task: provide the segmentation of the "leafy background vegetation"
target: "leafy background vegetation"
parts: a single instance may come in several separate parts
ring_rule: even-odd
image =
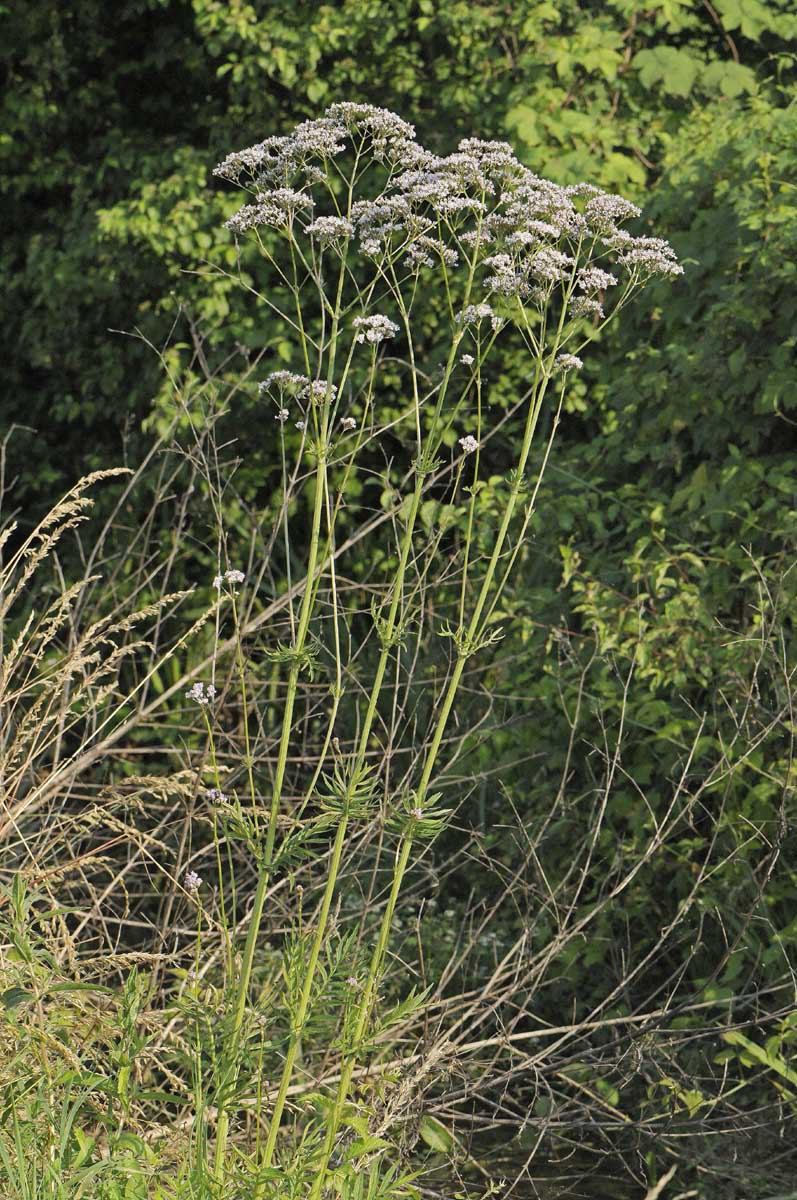
[[[797,311],[797,112],[792,101],[797,17],[791,0],[511,3],[349,0],[335,4],[83,0],[71,6],[35,1],[0,13],[5,84],[1,126],[3,395],[6,477],[25,526],[84,471],[145,461],[158,436],[182,438],[181,404],[210,374],[219,386],[244,381],[220,414],[198,403],[193,418],[226,444],[225,524],[231,537],[243,536],[252,513],[270,506],[280,478],[273,433],[256,394],[259,363],[288,364],[291,350],[237,280],[239,250],[221,227],[238,202],[210,173],[226,152],[283,131],[338,99],[358,99],[391,108],[415,124],[425,145],[447,151],[462,135],[509,140],[527,166],[561,183],[588,180],[640,203],[652,226],[672,241],[686,269],[683,280],[654,289],[596,345],[571,392],[529,546],[501,603],[506,635],[482,684],[491,697],[492,736],[475,740],[462,767],[475,791],[459,837],[474,839],[473,872],[445,875],[452,832],[438,846],[441,914],[489,898],[493,880],[479,869],[484,854],[511,873],[521,859],[510,821],[533,828],[565,769],[573,797],[590,791],[593,755],[622,729],[622,759],[600,834],[597,859],[579,903],[599,906],[618,849],[642,845],[665,810],[672,779],[695,778],[719,745],[734,766],[707,786],[689,826],[654,861],[644,862],[622,901],[598,916],[585,945],[568,945],[551,966],[541,1005],[591,1008],[655,947],[662,925],[679,913],[684,959],[662,954],[645,978],[645,998],[683,969],[686,989],[697,999],[745,998],[789,984],[797,943],[791,680],[797,525],[795,335]],[[782,1094],[794,1027],[785,1023],[779,1005],[751,1007],[750,1045],[716,1044],[744,1079],[756,1072],[748,1107]],[[161,550],[173,554],[172,591],[214,573],[200,513],[177,549],[169,521],[154,531]],[[490,404],[512,438],[524,364],[505,356],[490,378]],[[706,1099],[700,1088],[650,1081],[642,1102],[695,1117]],[[550,834],[548,868],[563,874],[584,816],[576,801]],[[483,949],[488,958],[513,942],[527,916],[503,911]],[[159,477],[131,492],[124,515],[128,528],[145,521]],[[743,1161],[758,1162],[764,1136],[752,1120],[741,1135]],[[431,969],[451,919],[431,916],[426,927]],[[270,284],[243,255],[242,275],[264,291]],[[497,489],[505,466],[498,437],[490,445]],[[631,985],[616,1001],[631,1009],[642,1000]],[[398,382],[385,375],[385,404],[395,398]],[[568,758],[576,704],[578,752]],[[436,313],[423,314],[433,344]],[[395,478],[407,466],[395,446]],[[624,1105],[613,1081],[606,1096]]]

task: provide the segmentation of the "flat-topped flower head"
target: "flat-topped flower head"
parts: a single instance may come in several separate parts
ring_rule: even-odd
[[[617,278],[609,272],[597,267],[581,268],[577,273],[576,279],[578,288],[586,292],[602,291],[617,284]]]
[[[299,394],[301,399],[308,400],[313,403],[334,402],[337,395],[337,389],[335,385],[326,382],[322,380],[316,380],[307,384]]]
[[[222,574],[218,574],[213,581],[214,588],[220,590],[224,582],[235,584],[245,582],[245,574],[241,571],[237,569],[229,569]]]
[[[479,449],[479,442],[473,435],[466,435],[457,440],[465,455],[473,453]]]
[[[467,305],[456,318],[457,322],[463,324],[476,324],[485,319],[494,319],[495,315],[494,311],[490,305],[486,303]]]
[[[289,225],[297,213],[312,208],[314,204],[313,197],[305,192],[296,191],[287,187],[281,187],[267,193],[256,193],[255,204],[245,205],[231,218],[224,225],[234,233],[240,234],[261,226],[271,226],[277,228],[283,228]]]
[[[371,316],[353,318],[353,325],[357,332],[355,339],[357,343],[365,343],[376,344],[388,338],[394,337],[399,331],[399,326],[383,315],[376,314]]]
[[[283,407],[279,409],[275,416],[275,420],[284,425],[284,423],[288,420],[289,416],[289,410]]]
[[[331,105],[324,115],[333,120],[337,120],[351,132],[370,138],[376,157],[383,157],[392,152],[401,154],[415,139],[415,130],[413,126],[389,110],[372,105],[352,102],[341,102]]]
[[[594,317],[603,318],[605,314],[602,306],[599,301],[594,298],[577,294],[571,296],[568,302],[568,308],[569,314],[573,317]]]
[[[351,417],[343,417],[341,420],[341,426],[344,432],[350,432],[357,428],[357,422],[355,418]]]
[[[529,270],[532,275],[541,282],[556,283],[567,281],[570,277],[574,263],[574,259],[565,253],[550,247],[542,247],[536,251],[529,261]]]
[[[579,370],[583,368],[583,362],[578,356],[568,353],[561,353],[556,358],[554,362],[554,367],[555,371],[565,373],[572,370]]]
[[[315,159],[326,160],[331,159],[345,152],[347,141],[347,130],[344,124],[332,117],[324,117],[306,121],[295,128],[283,153],[287,150],[301,165]]]
[[[306,226],[304,232],[323,245],[327,245],[337,242],[344,242],[354,236],[354,227],[350,221],[336,216],[320,216]]]
[[[290,395],[295,395],[311,381],[306,375],[299,374],[285,370],[278,370],[270,373],[264,381],[259,384],[259,390],[261,394],[277,392],[279,394],[286,393]]]
[[[541,177],[523,165],[507,143],[465,137],[451,154],[434,154],[418,144],[413,126],[389,110],[365,103],[342,102],[331,105],[321,117],[298,124],[289,135],[271,137],[227,157],[216,169],[216,174],[239,184],[251,193],[251,201],[226,224],[235,234],[264,225],[282,229],[288,236],[304,222],[305,232],[318,243],[340,246],[355,239],[365,257],[376,258],[404,249],[411,267],[453,265],[462,248],[493,244],[497,253],[537,250],[563,254],[576,249],[582,267],[597,253],[623,253],[621,263],[634,272],[675,274],[673,252],[640,241],[624,249],[611,241],[623,232],[622,225],[640,216],[640,208],[626,199],[586,183],[563,186]],[[368,179],[369,196],[353,194],[344,216],[329,196],[332,176],[347,178],[342,156],[358,162],[357,178]],[[518,265],[514,278],[505,270],[491,276],[491,289],[523,299],[518,282],[536,273],[531,264]],[[547,283],[563,283],[568,264],[546,256],[533,264]],[[371,187],[367,159],[383,164],[381,191]],[[311,218],[310,213],[319,206],[328,208]]]
[[[202,706],[209,705],[215,697],[217,693],[215,686],[211,685],[206,686],[201,681],[197,681],[192,686],[185,694],[186,698],[194,701]]]
[[[652,237],[625,238],[620,241],[621,251],[618,256],[618,262],[635,273],[651,275],[676,276],[683,274],[683,267],[678,263],[673,249],[665,240]]]
[[[618,224],[641,215],[641,209],[629,201],[620,196],[606,193],[598,193],[590,198],[585,205],[584,214],[587,221],[593,229],[602,231],[616,227]]]

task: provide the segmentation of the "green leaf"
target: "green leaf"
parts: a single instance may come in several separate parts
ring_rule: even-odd
[[[716,0],[716,8],[722,19],[723,26],[727,30],[739,29],[744,37],[757,41],[763,31],[777,29],[779,14],[773,12],[759,0]]]
[[[436,1152],[443,1153],[450,1153],[457,1143],[450,1131],[435,1118],[427,1114],[421,1118],[418,1130],[420,1136],[429,1148]]]
[[[385,1138],[369,1136],[358,1139],[352,1143],[346,1155],[348,1161],[387,1147],[391,1144]]]
[[[653,88],[660,84],[663,90],[671,96],[688,97],[702,69],[702,61],[686,50],[680,50],[667,46],[663,46],[639,51],[635,57],[634,62],[638,70],[640,82],[647,88]]]
[[[707,65],[701,74],[701,82],[707,90],[718,92],[722,95],[732,99],[744,93],[754,93],[757,89],[757,78],[754,70],[742,64],[733,62],[721,62],[717,61]]]
[[[9,1011],[17,1007],[23,1002],[27,1000],[33,999],[34,994],[28,990],[18,987],[12,987],[2,992],[2,1002],[5,1009]]]
[[[724,1041],[743,1050],[749,1059],[762,1065],[774,1071],[793,1085],[797,1086],[797,1070],[792,1069],[781,1055],[772,1053],[751,1040],[738,1031],[729,1031],[722,1034]]]
[[[85,1164],[90,1157],[96,1144],[96,1138],[87,1134],[81,1129],[77,1127],[73,1127],[73,1133],[78,1147],[78,1151],[71,1163],[73,1169],[77,1168]]]
[[[535,108],[527,104],[520,104],[508,111],[505,118],[507,129],[529,146],[538,146],[543,139],[543,131],[540,125],[540,115]]]

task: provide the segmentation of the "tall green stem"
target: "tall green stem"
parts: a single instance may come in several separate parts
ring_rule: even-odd
[[[407,333],[413,369],[413,387],[418,428],[418,466],[410,509],[402,538],[398,568],[392,583],[391,598],[384,630],[382,647],[369,697],[369,702],[361,730],[352,775],[356,776],[363,766],[393,643],[409,557],[424,487],[424,466],[420,436],[420,413],[409,316],[404,303],[400,288],[396,285],[395,294],[399,304]],[[316,931],[306,969],[299,1009],[299,1015],[291,1032],[261,1165],[267,1167],[271,1164],[297,1052],[312,990],[313,981],[339,871],[342,850],[348,826],[348,816],[344,813],[341,817],[317,921]],[[432,430],[437,426],[453,370],[458,343],[456,337],[450,349],[432,420]],[[475,254],[465,288],[465,303],[469,300],[474,278]],[[258,1185],[254,1200],[259,1200],[263,1188]],[[378,945],[375,953],[383,954],[385,948]]]
[[[481,617],[490,592],[497,567],[523,485],[523,475],[526,468],[549,379],[538,360],[533,402],[530,407],[514,481],[474,610],[442,702],[417,792],[417,806],[422,807],[427,794],[442,740],[467,659],[466,647],[478,636]],[[328,1121],[320,1165],[309,1199],[314,1200],[321,1194],[331,1152],[347,1099],[360,1044],[366,1032],[372,1001],[377,988],[396,905],[411,851],[412,834],[409,830],[402,838],[398,849],[392,885],[360,1003],[353,1041],[354,1045],[343,1066],[332,1114]]]
[[[230,1039],[230,1054],[233,1064],[233,1079],[237,1074],[237,1063],[241,1034],[254,958],[272,866],[279,809],[286,768],[302,655],[309,628],[319,548],[321,521],[326,483],[326,456],[322,454],[318,462],[306,585],[300,612],[293,659],[289,674],[281,734],[267,831],[240,972]],[[215,1162],[216,1175],[220,1175],[224,1160],[229,1123],[225,1096],[219,1106]],[[328,423],[328,399],[323,418],[325,428]]]

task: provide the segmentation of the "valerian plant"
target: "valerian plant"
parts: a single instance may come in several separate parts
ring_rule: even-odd
[[[288,584],[286,635],[266,651],[280,684],[278,749],[263,805],[245,718],[248,805],[223,795],[213,747],[221,698],[196,683],[187,695],[199,704],[209,732],[214,786],[207,794],[219,827],[244,840],[256,865],[257,880],[240,953],[226,913],[215,914],[227,931],[228,1009],[223,1062],[215,1065],[216,1128],[208,1174],[221,1190],[244,1161],[254,1197],[303,1194],[317,1198],[345,1185],[346,1169],[365,1169],[389,1191],[391,1143],[370,1119],[352,1084],[392,1014],[381,1011],[380,992],[396,910],[415,852],[446,825],[445,786],[439,786],[441,755],[467,662],[500,639],[495,610],[528,528],[561,413],[570,373],[582,367],[581,353],[652,276],[677,276],[682,271],[668,243],[624,228],[641,213],[632,203],[587,184],[561,187],[524,168],[506,143],[466,138],[446,157],[420,147],[412,126],[391,112],[364,104],[338,103],[318,119],[228,156],[215,171],[250,194],[226,226],[237,240],[250,240],[265,261],[272,284],[262,300],[269,331],[288,332],[298,350],[295,363],[277,363],[260,385],[264,413],[281,449],[285,489],[300,480],[310,514],[298,514],[307,542],[297,547],[295,506],[283,505],[281,524]],[[412,444],[412,469],[394,502],[395,556],[369,610],[353,614],[342,584],[338,537],[344,505],[348,522],[371,519],[370,510],[352,511],[356,488],[388,423],[380,405],[380,381],[388,362],[402,379],[405,409],[390,420],[391,436]],[[529,379],[523,422],[487,555],[476,545],[483,448],[491,436],[485,367],[497,346],[511,339],[528,353]],[[320,902],[285,940],[281,1010],[262,1011],[252,991],[269,890],[304,852],[325,863]],[[395,846],[386,898],[365,947],[336,931],[343,857],[359,828],[376,822]],[[413,663],[403,653],[408,638],[428,624],[451,653],[427,700],[426,725],[408,738],[409,752],[398,768],[382,735],[402,674],[412,677]],[[302,1046],[319,1008],[337,1011],[339,1061],[334,1084],[288,1121],[289,1103],[309,1077]],[[423,583],[428,564],[443,544],[419,517],[429,497],[461,508],[463,537],[454,548],[443,610],[424,611]],[[301,689],[330,684],[322,728],[300,788],[285,789]],[[265,1027],[288,1029],[280,1047],[281,1070],[271,1086],[252,1076],[246,1046]],[[231,1136],[242,1105],[256,1086],[261,1129],[253,1149]],[[433,348],[413,320],[420,295],[437,297],[438,339]],[[359,665],[354,633],[367,623],[378,647],[366,673]],[[235,569],[215,579],[239,628]],[[247,647],[237,636],[237,675],[247,713]],[[345,702],[357,733],[343,744],[338,736]],[[185,877],[186,892],[201,897],[201,880],[194,871]],[[410,993],[400,1015],[424,1002]]]

